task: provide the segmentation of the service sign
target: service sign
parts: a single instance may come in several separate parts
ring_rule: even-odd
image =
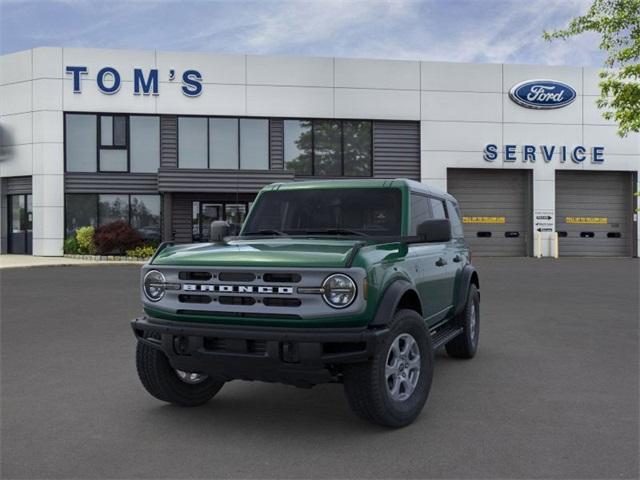
[[[519,83],[513,86],[509,93],[510,98],[516,103],[526,108],[539,109],[547,110],[561,108],[567,106],[575,100],[577,95],[576,91],[570,86],[564,83],[552,80],[542,79],[530,80]]]
[[[555,214],[554,210],[548,209],[536,209],[534,212],[534,227],[535,231],[542,232],[553,232],[555,227]]]

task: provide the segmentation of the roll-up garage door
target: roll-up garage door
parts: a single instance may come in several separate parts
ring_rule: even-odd
[[[555,188],[556,194],[556,228],[559,238],[559,256],[631,256],[633,244],[632,215],[632,180],[630,172],[597,172],[557,171]]]
[[[474,255],[487,256],[526,256],[528,252],[529,223],[530,173],[525,170],[459,169],[449,169],[447,178],[448,190],[459,202],[462,213],[466,239]]]

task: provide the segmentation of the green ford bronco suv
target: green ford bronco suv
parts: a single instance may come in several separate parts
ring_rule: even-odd
[[[184,406],[197,406],[210,400],[226,382],[236,379],[278,382],[304,387],[326,382],[343,383],[350,406],[358,415],[375,423],[395,427],[407,425],[419,415],[428,396],[432,380],[435,349],[443,345],[450,356],[469,359],[476,353],[479,333],[479,278],[470,262],[470,252],[464,240],[457,200],[444,192],[410,180],[365,179],[361,180],[315,181],[268,185],[260,192],[238,236],[228,237],[228,224],[215,221],[211,227],[211,243],[160,246],[154,256],[142,269],[141,284],[145,316],[131,321],[138,342],[136,359],[139,378],[149,393],[160,400]]]

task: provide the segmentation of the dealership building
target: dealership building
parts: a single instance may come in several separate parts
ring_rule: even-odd
[[[165,239],[180,242],[207,241],[209,223],[220,218],[239,226],[257,193],[266,184],[310,179],[369,178],[410,178],[447,190],[460,201],[467,238],[475,255],[542,256],[637,256],[639,248],[638,212],[639,202],[640,134],[618,137],[616,125],[604,119],[595,104],[599,94],[597,68],[302,57],[291,57],[69,48],[37,48],[0,57],[0,179],[2,253],[62,256],[64,240],[82,225],[100,226],[120,219],[130,223],[151,244]]]

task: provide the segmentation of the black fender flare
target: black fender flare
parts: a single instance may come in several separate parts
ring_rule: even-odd
[[[458,287],[458,301],[454,313],[457,316],[462,312],[466,304],[469,288],[472,283],[476,284],[476,285],[479,290],[479,279],[477,273],[472,265],[467,264],[463,269]]]
[[[423,311],[420,298],[412,284],[406,280],[402,279],[397,279],[390,284],[384,292],[378,306],[377,311],[372,322],[371,321],[370,326],[386,326],[392,318],[403,295],[408,291],[413,291],[420,303],[420,309]]]

